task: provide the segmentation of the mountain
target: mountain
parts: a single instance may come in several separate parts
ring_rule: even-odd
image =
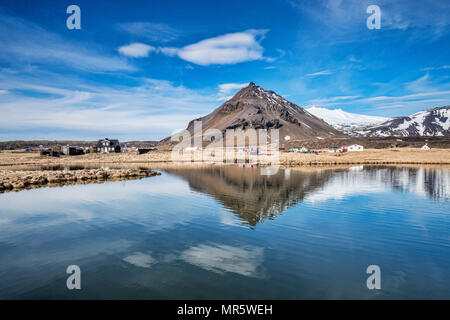
[[[340,109],[336,109],[332,110],[324,108],[315,107],[312,107],[305,109],[310,113],[322,119],[331,125],[336,129],[345,133],[349,135],[358,135],[357,132],[362,130],[368,126],[378,125],[389,120],[389,118],[384,117],[363,115],[359,114],[351,113],[346,112]]]
[[[381,124],[369,127],[361,131],[360,133],[368,136],[450,136],[450,106],[444,106],[422,111],[421,111],[410,116],[402,117],[398,117],[387,121]]]
[[[199,169],[177,168],[166,169],[168,173],[176,175],[186,180],[193,191],[209,194],[222,204],[246,223],[253,226],[267,219],[273,219],[290,207],[302,201],[308,195],[320,189],[335,173],[331,170],[310,171],[306,170],[279,171],[272,176],[261,175],[259,169],[242,169],[231,166],[214,166]]]
[[[266,90],[258,86],[251,82],[248,86],[242,89],[226,102],[209,114],[203,117],[191,121],[186,129],[192,133],[194,129],[194,121],[202,121],[203,130],[212,129],[217,129],[224,133],[228,129],[280,129],[280,142],[285,136],[289,136],[293,139],[340,137],[346,136],[325,122],[304,109],[288,101],[279,95],[272,91]],[[170,137],[161,141],[161,143],[170,141]]]

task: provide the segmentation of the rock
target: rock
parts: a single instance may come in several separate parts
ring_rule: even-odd
[[[18,191],[27,187],[37,187],[45,185],[49,183],[53,184],[84,183],[94,182],[98,183],[109,178],[116,180],[134,179],[158,175],[160,175],[160,173],[147,169],[110,169],[106,170],[102,169],[84,169],[86,170],[66,171],[24,171],[0,170],[0,192],[9,191],[15,189]]]

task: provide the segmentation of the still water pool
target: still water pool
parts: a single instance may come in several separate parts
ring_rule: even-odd
[[[45,188],[0,194],[0,299],[229,299],[450,299],[450,169],[438,168],[355,167],[348,169],[319,170],[310,168],[280,170],[275,176],[261,176],[258,169],[243,169],[231,167],[213,167],[200,169],[177,169],[163,171],[161,176],[132,181]],[[368,265],[378,265],[381,270],[381,290],[369,290],[366,285]],[[70,265],[78,265],[81,270],[81,290],[68,290],[66,268]]]

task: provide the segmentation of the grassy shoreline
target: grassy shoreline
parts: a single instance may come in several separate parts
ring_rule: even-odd
[[[329,153],[323,150],[318,154],[307,154],[291,152],[280,152],[278,165],[289,167],[302,166],[326,166],[349,165],[404,165],[450,165],[450,149],[440,149],[422,150],[414,148],[394,148],[390,149],[367,149],[361,152]],[[141,155],[137,155],[133,153],[105,154],[90,154],[78,156],[64,157],[56,158],[44,156],[40,156],[39,153],[22,153],[18,152],[2,151],[0,154],[0,168],[5,169],[20,166],[94,165],[111,164],[137,164],[141,163],[150,164],[172,164],[171,155],[171,151],[156,151]],[[193,165],[189,161],[180,165]]]
[[[7,152],[3,151],[0,155],[0,193],[43,187],[60,186],[70,184],[100,183],[108,181],[139,179],[159,174],[153,170],[199,168],[218,164],[190,162],[175,163],[171,161],[171,153],[167,151],[157,151],[142,155],[138,155],[130,153],[112,154],[90,154],[78,156],[56,158],[44,156],[34,153]],[[367,165],[376,166],[380,165],[387,166],[440,168],[450,168],[450,149],[442,149],[422,150],[418,149],[371,149],[360,152],[349,152],[340,154],[324,152],[317,154],[307,154],[288,152],[280,152],[279,161],[275,164],[282,168],[290,168],[309,171],[321,169],[346,169],[353,166]]]

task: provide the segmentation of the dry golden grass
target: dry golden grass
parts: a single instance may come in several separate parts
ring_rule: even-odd
[[[425,150],[409,148],[402,148],[400,149],[368,149],[361,152],[329,153],[325,151],[318,155],[312,154],[290,153],[282,153],[280,156],[280,163],[286,165],[328,165],[351,164],[441,164],[450,165],[450,149],[437,149]]]
[[[422,164],[433,165],[450,165],[450,149],[438,149],[424,150],[409,148],[402,148],[398,149],[368,149],[361,152],[328,153],[325,149],[317,155],[313,154],[306,154],[290,152],[280,152],[279,165],[290,167],[301,166],[331,166],[365,164],[375,164],[394,165],[398,164],[407,165],[418,165]],[[180,166],[171,162],[171,153],[168,151],[155,151],[142,155],[137,155],[133,153],[107,154],[90,154],[79,156],[52,158],[54,157],[41,156],[37,153],[22,153],[6,152],[4,151],[0,153],[0,167],[23,166],[44,166],[67,165],[94,165],[108,164],[119,166],[122,164],[146,164],[154,167],[171,166]],[[186,163],[185,165],[194,166],[199,165]]]

